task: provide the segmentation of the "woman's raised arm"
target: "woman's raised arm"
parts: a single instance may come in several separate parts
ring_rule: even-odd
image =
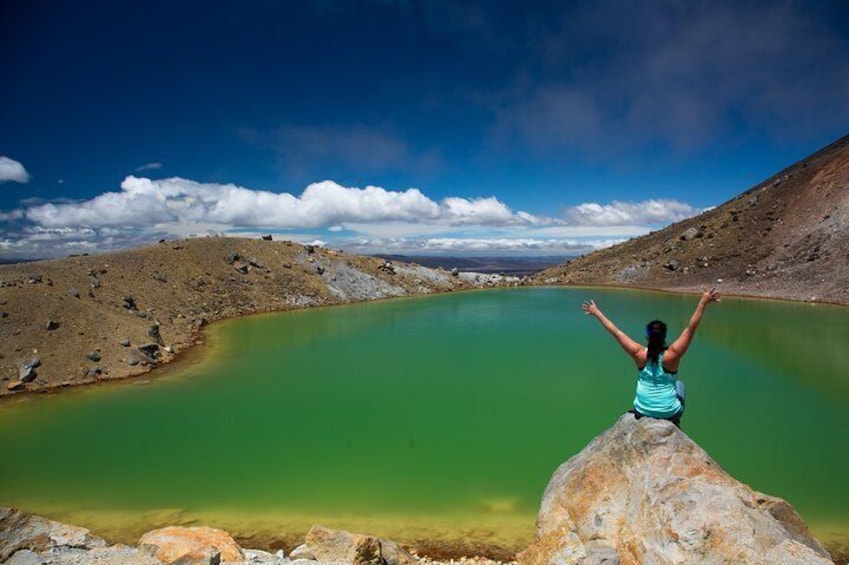
[[[677,364],[686,352],[690,345],[700,322],[702,318],[707,304],[720,301],[720,294],[714,287],[703,293],[695,310],[690,319],[688,326],[683,330],[681,334],[669,347],[664,357],[664,363],[669,369],[673,371],[677,369]]]
[[[583,302],[582,308],[586,315],[594,316],[611,335],[616,339],[619,344],[628,355],[633,358],[638,365],[642,362],[638,357],[644,348],[641,344],[637,343],[621,330],[610,320],[603,314],[593,300],[588,300]]]

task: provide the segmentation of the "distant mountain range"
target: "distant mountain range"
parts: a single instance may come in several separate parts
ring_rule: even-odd
[[[566,262],[538,273],[534,282],[550,284],[607,284],[693,291],[713,285],[729,293],[849,304],[849,135],[758,184],[731,200],[700,215],[669,226],[663,229]]]

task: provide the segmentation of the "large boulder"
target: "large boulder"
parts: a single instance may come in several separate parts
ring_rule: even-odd
[[[0,563],[6,562],[16,552],[27,550],[34,553],[57,549],[77,548],[82,549],[91,549],[105,546],[106,542],[100,538],[92,535],[88,529],[67,525],[11,508],[0,507]]]
[[[315,524],[306,535],[305,542],[306,549],[320,562],[332,562],[349,563],[355,565],[413,565],[415,562],[411,554],[392,541],[361,534],[356,534],[341,530],[334,530]]]
[[[166,527],[148,532],[141,537],[138,544],[139,548],[153,555],[163,563],[203,563],[218,562],[216,556],[220,556],[220,563],[241,563],[244,559],[244,554],[242,550],[229,534],[225,531],[208,527]]]
[[[694,442],[671,422],[649,418],[636,420],[632,414],[625,414],[608,430],[592,441],[585,449],[558,468],[546,488],[537,520],[536,542],[518,556],[520,565],[553,564],[607,564],[611,565],[664,564],[823,564],[832,563],[826,550],[811,534],[799,516],[787,502],[755,491],[731,477]]]

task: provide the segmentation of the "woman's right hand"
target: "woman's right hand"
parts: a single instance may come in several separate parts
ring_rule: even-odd
[[[712,302],[720,302],[720,294],[715,287],[703,292],[700,302],[702,305],[706,305]]]

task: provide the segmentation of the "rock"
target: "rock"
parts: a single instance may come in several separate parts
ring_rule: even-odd
[[[236,563],[244,561],[244,554],[242,550],[228,533],[222,530],[206,527],[167,527],[146,533],[140,539],[138,545],[141,550],[149,552],[164,563],[178,563],[187,565],[196,563],[213,564],[218,562],[213,554],[217,551],[218,559],[224,563]]]
[[[688,241],[696,238],[699,232],[696,228],[692,227],[684,232],[679,238],[684,241]]]
[[[174,354],[175,352],[174,348],[173,347],[169,345],[164,348],[164,351],[169,354]]]
[[[450,274],[455,277],[459,276],[459,272],[458,268],[455,267],[451,269]]]
[[[36,553],[27,549],[22,549],[13,554],[11,558],[6,563],[6,565],[44,565],[46,562]]]
[[[93,350],[95,351],[91,351],[86,355],[87,359],[88,359],[94,362],[98,362],[101,360],[101,356],[98,350]]]
[[[517,557],[520,565],[551,563],[567,564],[618,563],[625,565],[644,563],[708,563],[831,564],[828,553],[810,533],[798,515],[785,501],[755,492],[729,475],[684,433],[668,421],[645,418],[636,421],[632,414],[624,414],[613,427],[594,440],[581,452],[559,467],[546,488],[537,520],[537,534],[534,543]]]
[[[316,560],[316,557],[310,549],[306,544],[302,544],[293,549],[288,558],[293,561],[301,559],[308,560]]]
[[[6,389],[9,391],[14,391],[23,390],[25,387],[25,383],[21,380],[17,380],[13,381],[9,381],[6,385]]]
[[[663,265],[664,269],[666,269],[670,271],[676,271],[679,267],[679,263],[677,260],[673,259]]]
[[[273,240],[273,236],[270,234],[266,234],[261,236],[263,241],[271,241]]]
[[[34,367],[25,364],[19,367],[19,380],[23,383],[27,383],[31,382],[36,378],[37,374]]]
[[[360,534],[354,534],[341,530],[334,530],[315,524],[306,535],[305,543],[318,561],[323,562],[331,561],[349,563],[356,565],[414,565],[414,559],[410,554],[394,542]]]
[[[81,295],[79,290],[75,288],[71,288],[68,292],[70,296],[74,297],[75,298],[80,298]]]
[[[319,275],[323,275],[325,271],[325,268],[319,265],[316,265],[315,268],[316,273]]]
[[[138,309],[133,297],[128,295],[128,296],[123,297],[122,305],[125,309],[132,310]]]
[[[156,272],[152,274],[152,278],[157,281],[159,282],[166,283],[167,281],[167,277],[163,274]]]
[[[89,276],[89,280],[91,289],[96,289],[100,287],[101,285],[99,278],[95,275],[94,274],[90,274]]]
[[[95,379],[100,376],[103,372],[101,368],[99,367],[93,367],[89,369],[88,369],[85,376],[91,379]]]
[[[89,530],[60,523],[14,509],[0,506],[0,562],[4,562],[17,552],[24,549],[36,552],[41,552],[59,548],[69,548],[92,549],[106,546],[106,542],[100,538],[91,535]]]
[[[248,262],[250,266],[261,269],[266,267],[265,266],[263,262],[256,258],[250,258]]]
[[[51,331],[59,328],[59,323],[53,320],[48,320],[45,327],[49,331]]]
[[[233,265],[236,261],[240,260],[240,255],[236,252],[231,252],[225,259],[225,263]]]
[[[136,358],[134,357],[127,360],[128,365],[133,366],[135,366],[139,364],[139,360]]]
[[[156,344],[161,345],[163,344],[163,340],[160,333],[160,328],[159,324],[154,324],[148,327],[148,334],[151,339],[153,339]]]
[[[120,345],[121,345],[124,347],[128,347],[131,345],[131,341],[129,338],[125,338],[120,341]]]
[[[235,268],[235,270],[239,273],[245,275],[247,275],[249,271],[248,270],[248,266],[246,265],[241,265]]]
[[[315,246],[310,244],[305,244],[304,247],[305,251],[309,254],[313,254],[315,251]]]
[[[28,283],[33,284],[38,284],[42,282],[42,275],[38,274],[33,274],[28,277]]]

